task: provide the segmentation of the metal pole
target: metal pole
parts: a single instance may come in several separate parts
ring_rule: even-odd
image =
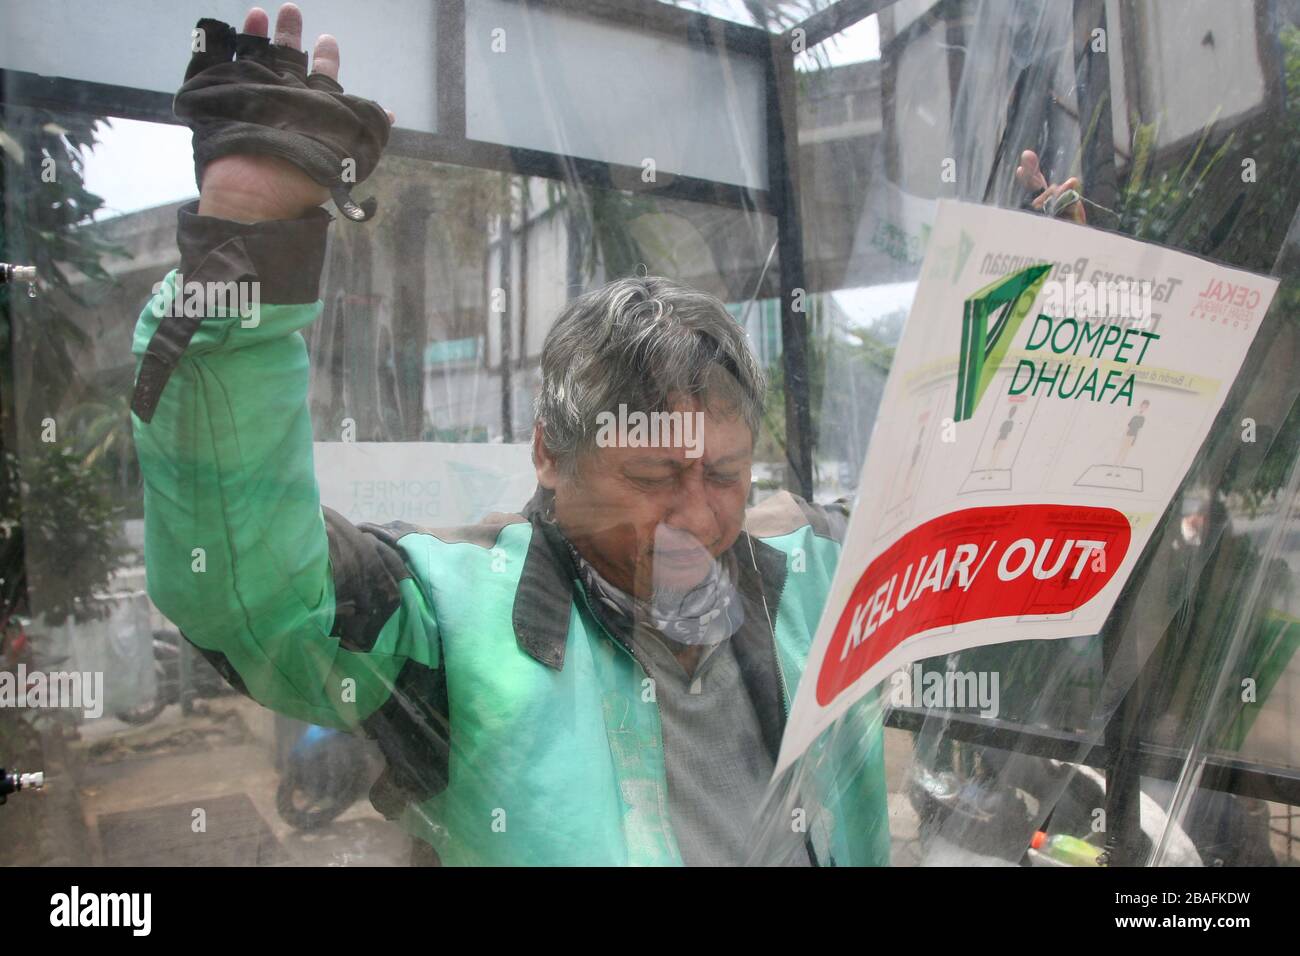
[[[790,36],[773,37],[767,79],[767,128],[769,193],[777,220],[781,305],[782,361],[784,374],[787,486],[809,501],[813,495],[813,439],[810,408],[810,386],[808,366],[807,287],[805,279],[798,177],[797,87]]]
[[[499,265],[499,293],[501,297],[500,326],[501,414],[502,442],[513,443],[513,389],[511,364],[512,350],[511,320],[512,298],[512,253],[511,176],[502,173],[502,208],[499,218],[499,239],[498,243]]]

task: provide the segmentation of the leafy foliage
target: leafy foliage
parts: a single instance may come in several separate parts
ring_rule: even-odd
[[[118,508],[113,504],[100,474],[70,449],[51,446],[43,455],[24,458],[20,468],[12,455],[6,455],[6,478],[21,476],[20,485],[23,503],[21,527],[6,528],[8,540],[17,535],[20,544],[26,543],[27,560],[24,571],[33,609],[38,609],[50,624],[59,624],[71,617],[79,623],[102,614],[90,597],[106,587],[123,554],[118,541],[120,525]]]
[[[110,458],[120,460],[130,436],[124,398],[97,404],[74,357],[90,336],[63,310],[62,302],[93,308],[92,295],[114,281],[101,262],[106,255],[126,253],[88,228],[104,201],[84,187],[84,150],[94,149],[96,118],[82,115],[58,116],[45,110],[9,108],[0,138],[4,174],[0,184],[0,246],[7,260],[37,267],[40,294],[30,298],[26,287],[0,286],[0,436],[0,621],[15,613],[43,612],[51,624],[95,615],[89,596],[107,583],[121,559],[117,544],[118,514],[101,476]],[[48,446],[37,440],[43,418],[56,418],[60,443]],[[16,450],[24,446],[42,449],[20,459]],[[80,284],[76,272],[91,282]]]

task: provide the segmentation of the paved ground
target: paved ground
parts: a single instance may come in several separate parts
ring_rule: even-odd
[[[276,809],[275,796],[280,777],[273,763],[274,715],[244,697],[231,695],[199,702],[200,712],[185,716],[173,704],[150,724],[135,728],[108,717],[82,726],[81,734],[63,741],[46,730],[45,766],[50,783],[43,793],[15,795],[0,811],[0,863],[11,865],[335,865],[408,865],[410,840],[375,812],[364,795],[338,819],[318,833],[303,833],[284,823]],[[911,735],[891,730],[886,732],[886,763],[889,770],[889,808],[895,866],[922,863],[917,817],[904,793],[903,778],[912,766]],[[1280,863],[1294,863],[1300,825],[1290,808],[1270,804],[1273,848]]]
[[[109,717],[98,720],[67,746],[67,771],[53,773],[47,792],[14,798],[48,803],[43,809],[56,812],[49,800],[58,792],[65,800],[46,829],[81,830],[84,846],[69,862],[103,865],[407,865],[410,840],[373,810],[365,796],[320,833],[301,833],[283,822],[276,810],[275,795],[280,777],[272,762],[271,716],[251,701],[234,695],[198,703],[207,713],[185,716],[173,705],[144,727],[131,727]],[[72,817],[76,809],[65,805],[70,783],[78,796],[80,822]],[[28,843],[22,856],[37,849]]]
[[[410,840],[376,813],[364,796],[332,824],[315,834],[296,831],[280,818],[274,802],[280,776],[273,763],[274,718],[269,712],[243,697],[232,695],[198,702],[202,712],[184,716],[174,704],[145,726],[133,727],[108,716],[82,726],[79,736],[64,743],[60,759],[50,759],[49,786],[43,793],[17,796],[0,814],[0,859],[9,864],[136,865],[408,865]],[[915,816],[905,799],[896,795],[890,802],[896,864],[916,863],[916,840],[899,837],[915,833]],[[905,735],[889,732],[890,763],[903,764],[908,743]]]

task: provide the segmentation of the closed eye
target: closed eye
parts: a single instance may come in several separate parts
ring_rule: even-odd
[[[631,480],[643,486],[650,488],[658,488],[667,487],[676,482],[676,475],[661,477],[639,476],[628,476]]]

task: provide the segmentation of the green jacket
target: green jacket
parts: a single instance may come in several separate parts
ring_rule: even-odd
[[[668,804],[658,709],[626,639],[593,610],[567,551],[533,501],[520,514],[494,514],[474,526],[442,530],[353,524],[320,504],[312,460],[312,430],[307,405],[309,358],[300,331],[322,312],[316,288],[328,217],[246,226],[195,216],[189,207],[180,213],[181,270],[187,283],[257,277],[263,284],[257,325],[214,308],[204,316],[158,318],[176,292],[173,272],[137,321],[132,351],[140,358],[133,422],[144,481],[148,586],[153,601],[234,685],[273,710],[316,724],[364,732],[376,739],[389,765],[370,795],[377,808],[431,845],[445,864],[680,864]],[[732,639],[769,748],[775,754],[838,559],[842,515],[781,492],[752,510],[735,549],[746,622]],[[850,781],[811,779],[800,794],[810,854],[821,864],[886,864],[889,844],[879,721],[869,724],[865,761]],[[283,249],[297,248],[292,276]]]

